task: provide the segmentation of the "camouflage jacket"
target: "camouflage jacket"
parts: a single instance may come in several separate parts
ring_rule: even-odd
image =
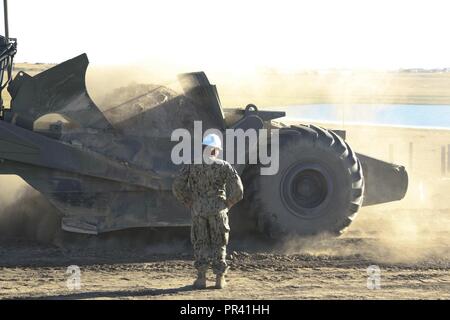
[[[228,162],[215,158],[210,159],[214,161],[210,164],[195,164],[185,165],[181,168],[180,173],[173,183],[173,193],[177,199],[186,206],[191,208],[194,215],[201,215],[205,216],[215,214],[229,208],[238,202],[243,198],[243,186],[240,178],[236,171]]]

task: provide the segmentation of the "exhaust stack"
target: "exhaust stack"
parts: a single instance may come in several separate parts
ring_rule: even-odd
[[[17,42],[15,38],[9,38],[9,32],[8,13],[7,0],[3,1],[4,12],[4,16],[5,36],[0,36],[0,119],[3,119],[3,112],[5,108],[1,94],[11,81],[12,80],[13,60],[14,56],[17,51]],[[6,80],[5,77],[5,71],[6,73]]]

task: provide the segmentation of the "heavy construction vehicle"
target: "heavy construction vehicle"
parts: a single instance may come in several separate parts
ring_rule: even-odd
[[[5,9],[5,37],[0,37],[0,74],[2,81],[1,91],[6,88],[11,98],[10,108],[2,107],[0,125],[0,173],[17,175],[48,199],[60,212],[62,229],[70,232],[96,234],[128,228],[145,227],[188,226],[190,222],[190,213],[176,201],[171,191],[172,182],[180,167],[171,162],[171,151],[175,143],[171,139],[171,134],[175,129],[184,128],[192,132],[194,121],[202,121],[203,129],[213,128],[224,131],[228,128],[279,129],[279,170],[277,175],[260,175],[259,164],[243,164],[234,166],[243,177],[245,188],[243,204],[233,210],[241,210],[258,229],[270,237],[277,239],[289,234],[306,235],[322,233],[340,234],[351,222],[362,205],[373,205],[402,199],[407,191],[408,177],[404,167],[388,163],[354,152],[345,140],[345,132],[328,130],[314,125],[285,126],[272,120],[286,116],[284,112],[260,110],[252,104],[243,109],[222,109],[216,87],[211,85],[203,71],[178,76],[183,90],[180,94],[164,86],[146,85],[137,86],[132,98],[102,112],[88,95],[84,79],[89,62],[85,53],[34,76],[21,71],[12,79],[13,58],[16,52],[17,42],[8,36],[7,13]]]

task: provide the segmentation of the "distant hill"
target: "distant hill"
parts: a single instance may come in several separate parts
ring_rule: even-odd
[[[15,63],[14,66],[14,73],[16,74],[21,71],[25,72],[31,75],[34,75],[50,68],[56,64],[36,63]]]
[[[244,107],[250,102],[262,107],[295,105],[302,104],[324,104],[328,103],[341,104],[450,104],[450,73],[448,68],[442,69],[402,69],[395,71],[378,72],[370,71],[335,70],[314,70],[292,73],[284,73],[272,70],[255,72],[255,74],[237,77],[236,72],[228,74],[215,74],[211,76],[218,89],[222,103],[226,107]],[[55,65],[53,64],[29,63],[15,63],[14,72],[24,71],[32,76]],[[125,75],[129,79],[142,79],[142,74],[135,74],[125,67],[114,72],[116,67],[111,67],[111,73],[117,75],[117,79],[110,79],[115,81]],[[105,75],[104,69],[98,70],[94,67],[90,72],[91,79]],[[95,95],[97,91],[103,91],[106,87],[103,82],[99,88],[89,88],[91,93]],[[150,84],[158,84],[157,79],[153,78],[151,80],[138,82]],[[4,94],[5,101],[10,99]]]

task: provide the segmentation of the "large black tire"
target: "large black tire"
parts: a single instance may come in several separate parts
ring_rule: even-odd
[[[292,235],[309,236],[323,233],[335,235],[340,235],[351,223],[362,204],[364,191],[364,179],[361,164],[352,150],[346,142],[334,132],[315,126],[295,126],[280,129],[279,171],[277,175],[268,176],[260,175],[260,168],[256,165],[246,171],[244,175],[245,191],[245,201],[250,213],[257,221],[258,229],[273,239],[278,239]]]

